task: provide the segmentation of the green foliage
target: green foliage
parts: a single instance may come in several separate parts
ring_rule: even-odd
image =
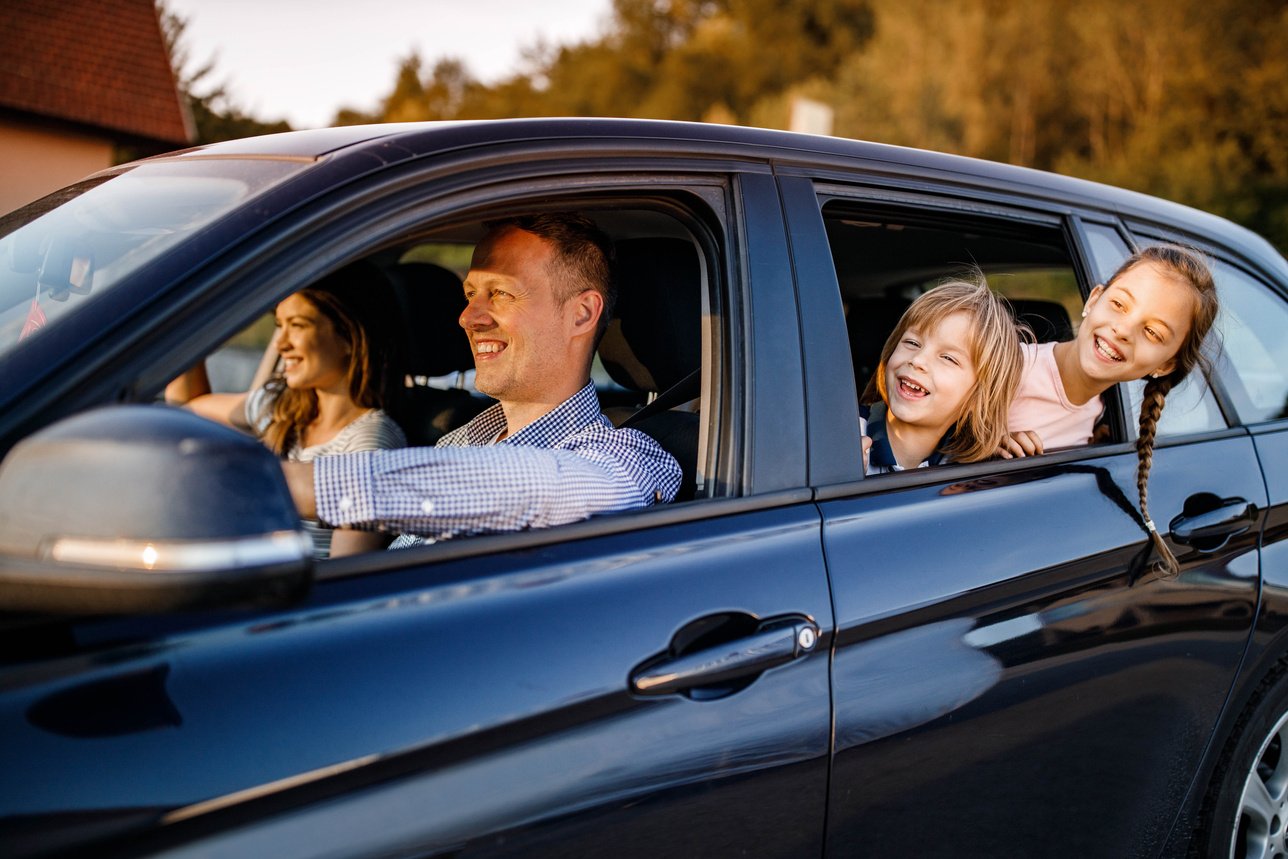
[[[227,91],[226,84],[209,82],[215,71],[214,59],[192,69],[191,55],[184,37],[187,22],[168,8],[163,0],[158,0],[158,13],[179,92],[188,105],[195,127],[195,144],[201,144],[291,130],[291,126],[283,120],[265,122],[248,114],[233,102]]]
[[[399,263],[420,262],[436,264],[452,271],[463,278],[470,268],[474,244],[467,244],[432,242],[426,242],[415,246],[405,251],[399,259]]]
[[[611,17],[598,37],[567,46],[533,45],[521,73],[489,85],[476,80],[463,59],[446,57],[428,64],[415,52],[400,61],[392,87],[372,113],[347,108],[336,114],[335,124],[556,115],[649,117],[787,127],[794,98],[804,96],[833,107],[837,135],[951,152],[1067,173],[1155,194],[1215,212],[1248,226],[1288,251],[1288,42],[1287,0],[1101,0],[825,0],[613,0]],[[222,85],[209,85],[213,62],[192,70],[182,36],[186,22],[159,6],[181,90],[190,103],[201,142],[287,129],[286,122],[266,123],[246,115],[230,102]]]
[[[950,5],[928,0],[873,0],[877,32],[864,49],[846,58],[823,99],[836,106],[836,134],[952,152],[1053,170],[1151,193],[1221,214],[1261,232],[1282,250],[1288,249],[1288,150],[1282,144],[1288,129],[1288,58],[1282,48],[1288,35],[1288,7],[1280,0],[1141,0],[1128,6],[1114,0],[1033,3],[1020,0],[961,0]]]
[[[400,62],[394,85],[373,118],[347,108],[335,122],[478,118],[511,116],[586,115],[748,121],[756,103],[810,77],[831,75],[842,61],[865,43],[874,26],[866,0],[614,0],[612,19],[605,32],[596,39],[555,48],[538,45],[528,54],[528,71],[490,86],[479,83],[460,59],[442,58],[426,73],[421,58],[414,54]]]
[[[239,348],[256,353],[263,352],[276,333],[275,317],[273,313],[266,313],[258,318],[251,324],[232,337],[225,345]]]

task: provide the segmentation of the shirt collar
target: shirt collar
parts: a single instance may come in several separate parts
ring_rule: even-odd
[[[572,396],[541,417],[497,443],[502,444],[551,445],[581,430],[599,418],[601,410],[593,382],[589,382]],[[502,405],[498,403],[485,410],[467,424],[465,432],[469,446],[481,446],[491,444],[496,437],[507,426]]]
[[[867,422],[867,434],[873,441],[869,453],[869,463],[874,467],[883,467],[895,470],[904,470],[898,463],[887,436],[885,420],[886,409],[883,403],[875,406],[861,406],[861,414]],[[941,464],[945,458],[941,448],[951,440],[951,432],[941,439],[935,451],[917,467],[923,467]]]
[[[885,430],[884,409],[873,415],[871,411],[864,415],[867,425],[867,434],[872,440],[872,445],[869,452],[869,462],[872,467],[900,468],[894,455]]]

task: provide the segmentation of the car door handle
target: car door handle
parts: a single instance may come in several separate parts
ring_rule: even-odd
[[[1222,499],[1220,506],[1208,511],[1190,516],[1180,515],[1169,524],[1172,538],[1178,542],[1187,544],[1224,537],[1228,538],[1245,532],[1251,528],[1256,515],[1256,506],[1242,498]]]
[[[812,651],[818,643],[819,628],[809,621],[798,621],[765,630],[651,666],[635,673],[631,679],[632,690],[640,694],[655,695],[672,694],[703,686],[710,686],[745,678],[791,661]]]

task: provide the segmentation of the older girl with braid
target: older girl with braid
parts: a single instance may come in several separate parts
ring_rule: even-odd
[[[1104,285],[1097,285],[1090,293],[1083,312],[1084,319],[1073,341],[1022,345],[1025,365],[1020,387],[1008,416],[1009,437],[1003,441],[1001,455],[1007,458],[1041,453],[1046,448],[1090,443],[1094,425],[1103,410],[1101,395],[1115,384],[1143,378],[1146,382],[1139,421],[1137,480],[1141,512],[1165,573],[1175,574],[1178,563],[1148,516],[1147,490],[1157,426],[1168,393],[1196,366],[1208,364],[1202,348],[1219,310],[1214,282],[1208,266],[1197,253],[1180,247],[1166,245],[1147,248],[1131,256]]]

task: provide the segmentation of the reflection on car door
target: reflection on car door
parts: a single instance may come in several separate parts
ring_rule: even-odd
[[[286,611],[156,637],[145,646],[106,647],[93,659],[77,658],[6,671],[4,790],[25,813],[5,825],[10,834],[69,831],[159,819],[170,840],[207,832],[191,849],[202,855],[312,856],[325,846],[331,855],[386,855],[469,847],[465,855],[584,855],[613,843],[613,855],[654,855],[661,845],[683,843],[704,856],[735,852],[818,855],[822,834],[829,724],[827,657],[831,611],[819,545],[817,511],[808,504],[659,527],[643,518],[636,532],[433,562],[434,548],[381,560],[404,569],[320,583],[307,603]],[[731,681],[695,681],[671,694],[635,695],[630,681],[644,663],[666,665],[677,653],[732,650],[758,633],[760,620],[816,622],[825,642],[816,651]],[[128,720],[105,719],[101,708],[115,706]],[[61,776],[32,780],[43,769]]]
[[[1177,545],[1183,570],[1176,580],[1162,580],[1135,565],[1146,535],[1131,512],[1136,458],[1129,452],[1030,467],[986,477],[940,481],[824,502],[824,542],[835,592],[838,630],[834,670],[836,737],[828,838],[831,849],[862,842],[875,855],[903,855],[925,845],[928,829],[935,834],[935,852],[950,855],[1135,855],[1164,838],[1189,785],[1176,774],[1193,772],[1223,704],[1248,636],[1257,592],[1256,537],[1252,528],[1222,547]],[[1169,522],[1205,498],[1243,498],[1264,509],[1254,452],[1247,437],[1230,436],[1156,451],[1150,506],[1157,522]]]

